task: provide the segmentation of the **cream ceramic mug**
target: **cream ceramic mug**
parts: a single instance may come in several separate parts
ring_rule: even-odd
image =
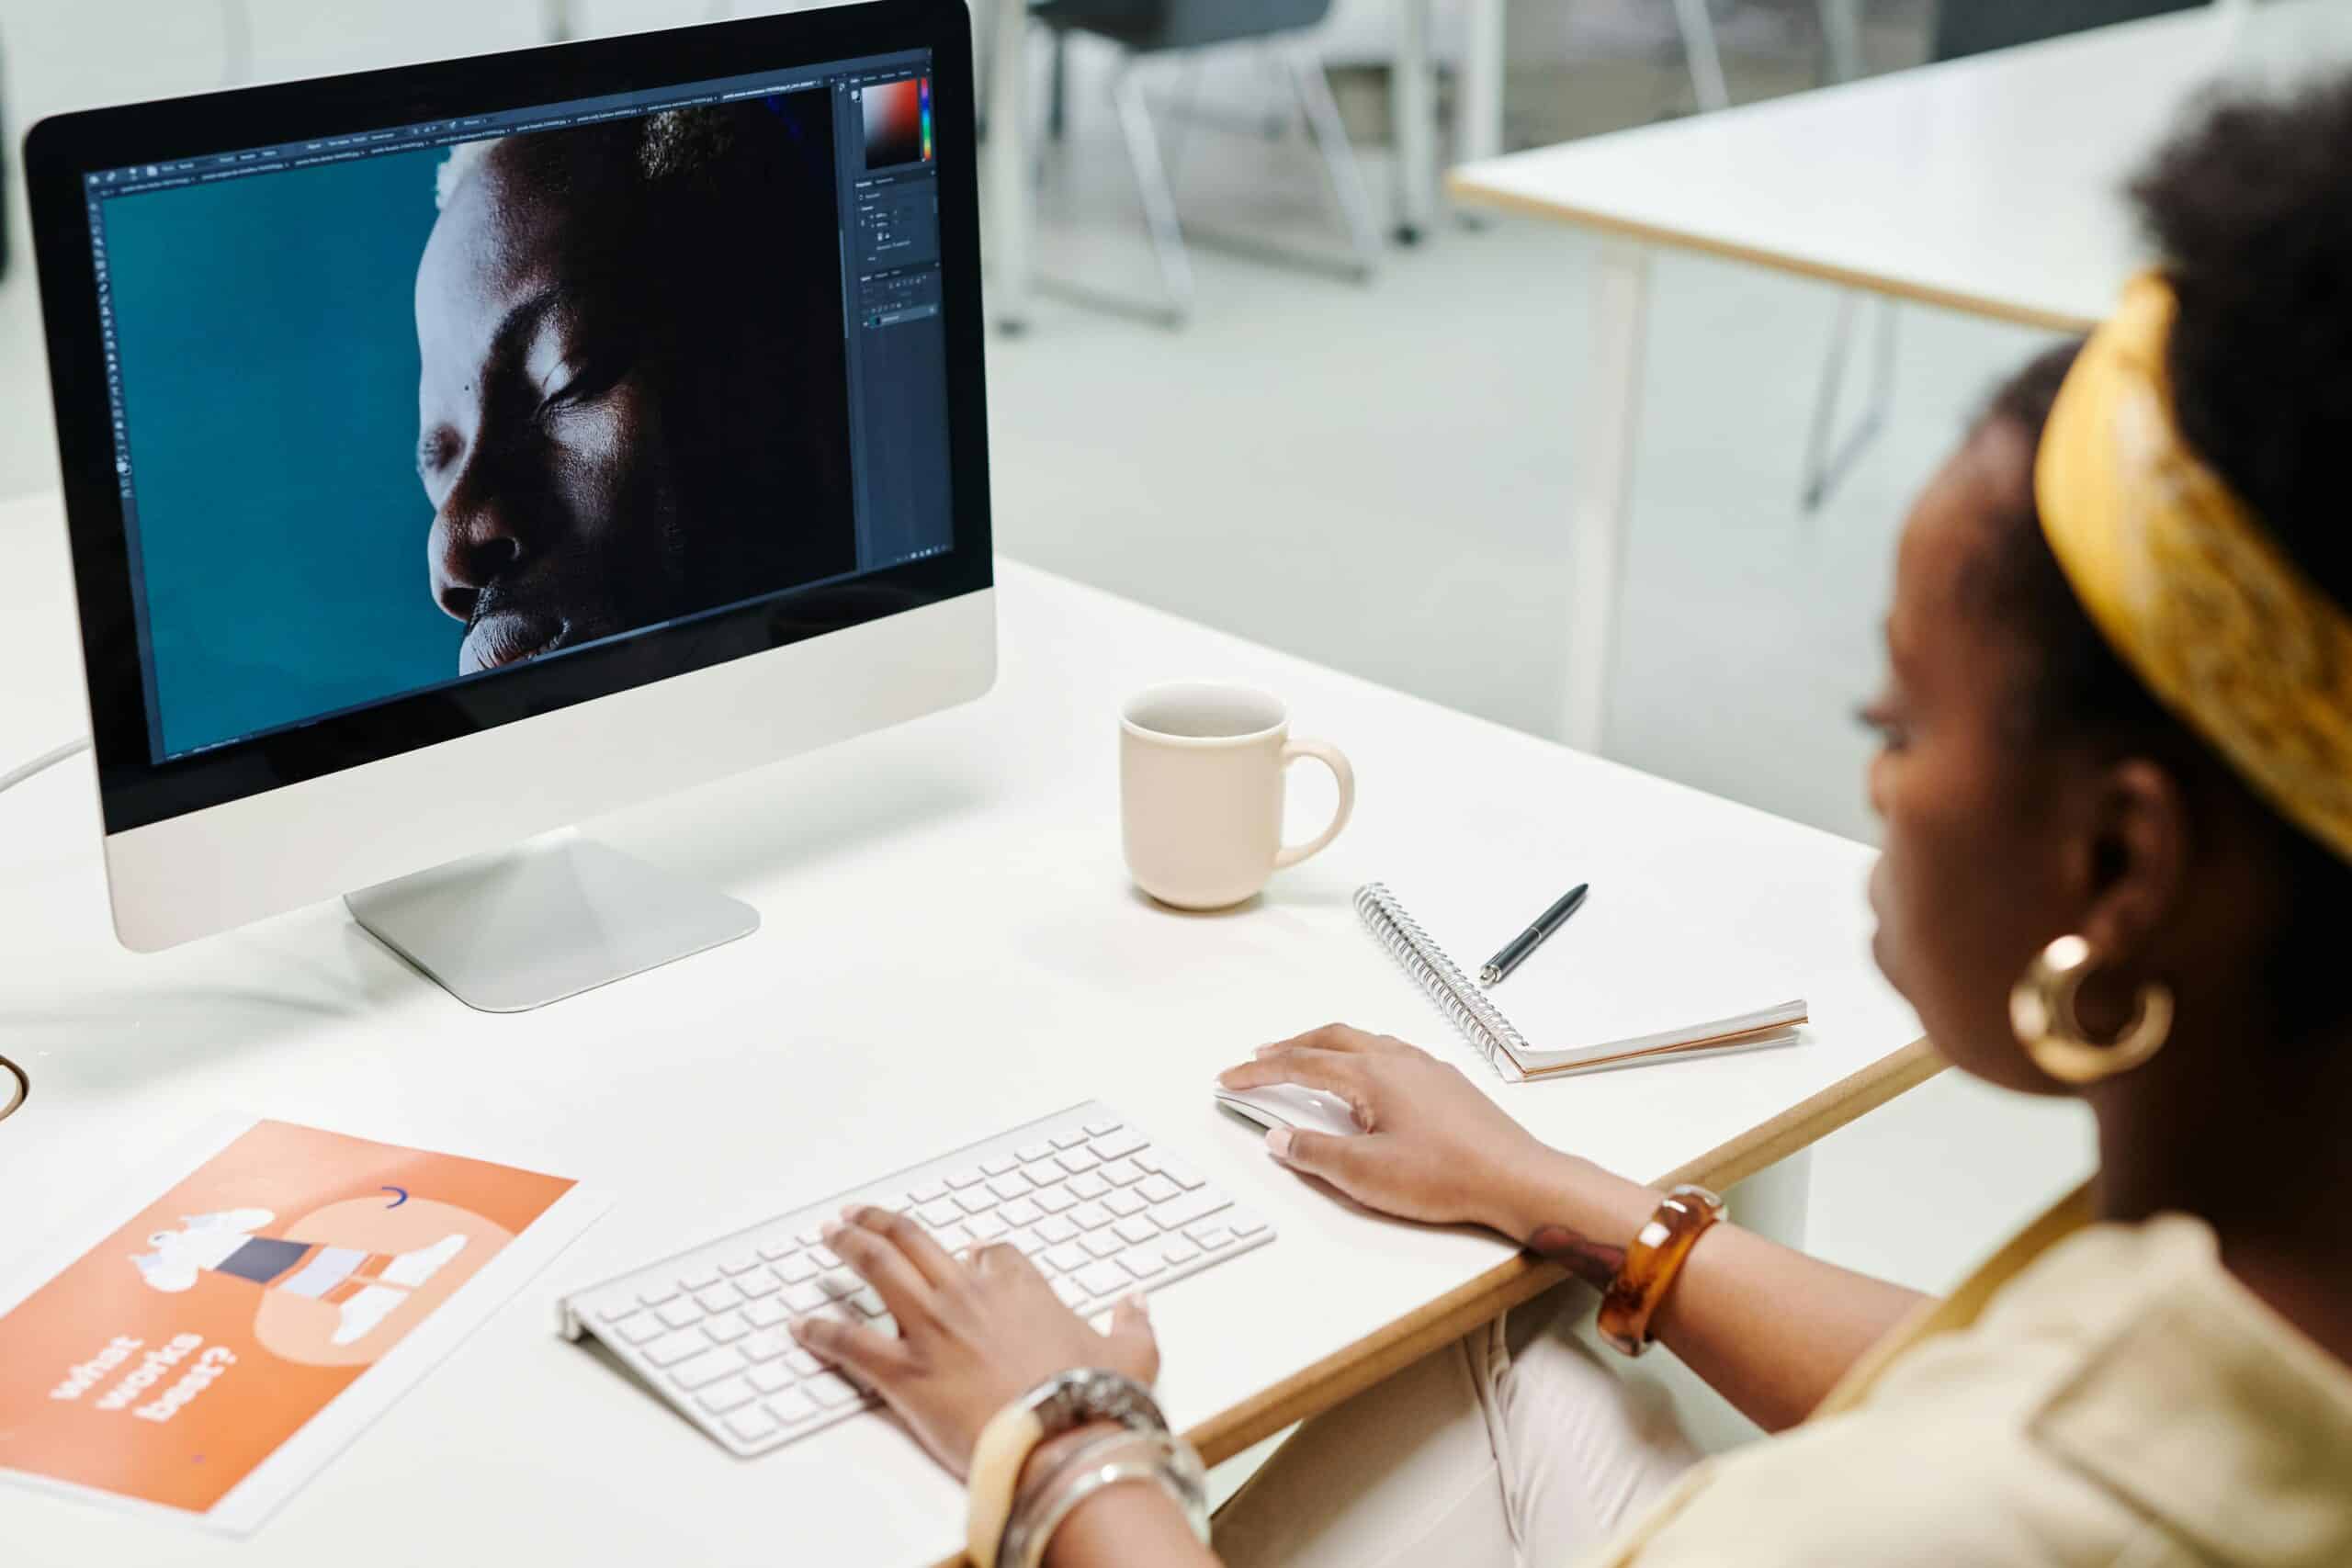
[[[1287,709],[1277,698],[1248,687],[1184,681],[1153,687],[1129,699],[1122,712],[1121,766],[1124,838],[1126,863],[1136,884],[1157,900],[1185,909],[1215,909],[1240,903],[1260,891],[1273,871],[1299,863],[1327,847],[1347,825],[1354,802],[1353,771],[1344,755],[1328,743],[1289,739]],[[1338,782],[1338,808],[1325,831],[1302,845],[1281,842],[1287,768],[1304,757],[1329,766]]]

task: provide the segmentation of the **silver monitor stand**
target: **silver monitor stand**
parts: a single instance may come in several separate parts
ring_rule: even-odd
[[[488,1012],[517,1012],[535,1009],[749,935],[759,928],[760,917],[750,906],[566,829],[512,850],[471,857],[347,894],[344,900],[356,922],[468,1006]]]

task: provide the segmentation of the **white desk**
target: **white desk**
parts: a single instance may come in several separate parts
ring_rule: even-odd
[[[1033,289],[1034,161],[1031,140],[1027,0],[971,0],[980,51],[989,133],[983,155],[987,175],[985,245],[990,316],[999,327],[1016,332],[1028,323]],[[1436,84],[1430,38],[1435,0],[1394,0],[1397,39],[1391,77],[1391,118],[1396,144],[1396,211],[1399,237],[1416,240],[1434,224],[1437,202]],[[1502,149],[1506,0],[1464,0],[1464,55],[1454,121],[1458,154],[1465,160],[1491,158]]]
[[[1498,1239],[1373,1219],[1282,1172],[1207,1098],[1212,1071],[1283,1034],[1339,1017],[1411,1036],[1456,1059],[1541,1135],[1638,1175],[1728,1181],[1762,1168],[1932,1073],[1911,1015],[1867,961],[1863,847],[1558,748],[1005,561],[1001,684],[982,703],[594,825],[597,835],[754,901],[766,921],[755,937],[528,1016],[472,1015],[404,967],[328,904],[156,957],[129,955],[108,937],[88,765],[79,759],[0,799],[0,1038],[32,1074],[31,1100],[0,1129],[0,1206],[6,1235],[209,1112],[234,1108],[578,1177],[618,1194],[612,1213],[245,1544],[0,1486],[0,1537],[16,1564],[811,1563],[908,1568],[955,1555],[960,1491],[879,1416],[754,1462],[736,1461],[550,1325],[556,1292],[1095,1094],[1121,1106],[1275,1221],[1276,1243],[1155,1299],[1170,1413],[1216,1458],[1345,1394],[1548,1282]],[[1374,874],[1405,884],[1547,854],[1603,886],[1638,876],[1734,904],[1817,1020],[1804,1045],[1523,1087],[1495,1081],[1355,924],[1350,893]],[[1121,696],[1156,679],[1196,673],[1252,681],[1287,695],[1301,728],[1343,744],[1362,779],[1357,819],[1329,852],[1283,876],[1259,906],[1216,918],[1166,913],[1130,891],[1118,855],[1114,715]],[[80,728],[62,543],[51,501],[0,507],[0,734],[12,759]],[[1629,982],[1671,988],[1687,953]]]
[[[1593,285],[1594,332],[1576,453],[1567,697],[1561,732],[1571,744],[1596,750],[1601,740],[1639,401],[1650,249],[1662,246],[1709,253],[1893,297],[2001,320],[2078,333],[2101,318],[2143,253],[2120,187],[2198,90],[2225,72],[2261,77],[2308,70],[2352,51],[2352,7],[2335,0],[2283,0],[2186,12],[1725,111],[1460,166],[1448,182],[1456,198],[1598,230],[1609,238]]]

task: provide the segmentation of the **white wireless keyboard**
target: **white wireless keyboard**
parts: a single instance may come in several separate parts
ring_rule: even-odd
[[[1156,1145],[1136,1125],[1102,1103],[1090,1101],[564,1297],[559,1315],[566,1337],[593,1335],[683,1414],[735,1454],[763,1453],[835,1424],[872,1402],[798,1347],[783,1325],[790,1316],[832,1314],[889,1332],[896,1328],[878,1296],[822,1244],[819,1229],[854,1201],[913,1213],[950,1251],[999,1241],[1018,1247],[1080,1314],[1094,1316],[1134,1290],[1158,1290],[1272,1240],[1272,1227]]]

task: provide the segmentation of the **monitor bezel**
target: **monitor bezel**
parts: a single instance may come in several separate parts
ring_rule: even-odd
[[[43,120],[27,134],[24,152],[105,832],[120,834],[989,588],[993,582],[970,23],[963,0],[872,0],[860,4],[72,113]],[[835,585],[795,592],[563,656],[161,762],[152,760],[126,524],[116,475],[96,273],[85,209],[85,173],[248,147],[914,50],[931,50],[947,370],[953,547],[938,556],[876,570]]]

